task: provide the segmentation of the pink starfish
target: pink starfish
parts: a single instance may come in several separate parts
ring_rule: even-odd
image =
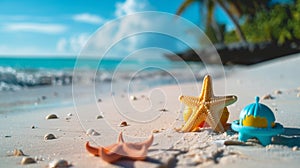
[[[101,158],[105,161],[111,163],[112,163],[123,158],[128,158],[134,160],[144,160],[146,157],[149,148],[153,142],[153,135],[150,136],[149,139],[143,142],[132,143],[130,142],[124,142],[122,134],[122,132],[120,132],[117,143],[104,147],[98,147],[98,148],[90,146],[89,142],[86,142],[86,148],[88,152],[96,156],[102,157]]]

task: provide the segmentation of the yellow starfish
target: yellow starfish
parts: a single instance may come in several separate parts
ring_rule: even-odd
[[[227,106],[237,101],[237,96],[232,95],[228,96],[214,96],[212,86],[212,81],[210,76],[206,75],[204,79],[201,93],[200,97],[184,96],[180,96],[179,99],[181,102],[188,106],[188,112],[186,115],[187,121],[181,129],[182,132],[186,132],[197,131],[199,125],[205,121],[214,131],[219,132],[225,132],[224,128],[219,119],[222,117],[223,112],[227,111],[226,105]]]

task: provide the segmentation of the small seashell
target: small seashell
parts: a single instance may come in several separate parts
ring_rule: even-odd
[[[276,98],[274,97],[270,94],[268,94],[262,97],[263,100],[271,100]]]
[[[129,125],[128,124],[126,121],[122,121],[120,124],[120,127],[124,127]]]
[[[295,145],[292,149],[292,151],[297,151],[299,148],[296,146]]]
[[[152,133],[159,133],[160,131],[156,129],[152,130]]]
[[[13,154],[15,156],[25,156],[25,155],[21,149],[14,149]]]
[[[36,162],[33,158],[29,157],[23,157],[21,161],[22,166],[23,165],[28,164],[36,163]]]
[[[68,114],[66,115],[70,117],[74,115],[72,113],[68,113]]]
[[[48,166],[50,167],[48,168],[66,168],[70,166],[68,162],[67,161],[63,159],[58,159],[60,160],[54,160],[50,162]]]
[[[136,96],[130,96],[130,99],[134,101],[138,99],[137,98]]]
[[[282,94],[282,91],[280,90],[276,90],[275,89],[274,94]]]
[[[50,114],[46,116],[46,120],[53,119],[58,119],[58,116],[55,114]]]
[[[298,93],[297,95],[298,99],[300,97],[300,93]]]
[[[95,131],[95,130],[90,128],[90,130],[89,128],[86,132],[87,135],[90,135],[97,136],[101,134]]]
[[[96,119],[102,119],[104,117],[102,115],[98,115],[97,114]]]
[[[49,140],[56,139],[56,138],[53,134],[49,133],[44,136],[44,140]]]
[[[31,129],[35,129],[36,128],[33,124],[31,127]]]

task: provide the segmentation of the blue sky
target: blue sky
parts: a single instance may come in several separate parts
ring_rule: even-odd
[[[0,0],[0,55],[4,56],[11,55],[23,55],[27,56],[38,55],[69,55],[76,56],[89,37],[100,27],[109,21],[125,15],[143,11],[160,11],[174,14],[177,9],[183,0],[97,0]],[[200,20],[198,13],[199,9],[196,3],[186,12],[182,16],[194,23],[199,25]]]

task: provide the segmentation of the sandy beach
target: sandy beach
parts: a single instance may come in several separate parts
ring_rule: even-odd
[[[180,128],[184,123],[182,116],[184,106],[177,99],[181,95],[199,96],[202,82],[174,85],[167,85],[129,94],[125,92],[117,92],[98,101],[88,103],[75,106],[59,108],[48,108],[25,112],[4,113],[0,114],[0,144],[1,148],[0,155],[0,167],[47,167],[50,162],[56,159],[65,159],[74,167],[231,167],[298,167],[300,160],[300,112],[300,80],[299,76],[300,68],[300,55],[298,54],[246,67],[237,67],[226,73],[226,78],[213,78],[213,87],[215,95],[234,95],[238,96],[238,101],[232,105],[228,106],[230,114],[228,124],[239,118],[240,111],[248,104],[253,103],[255,96],[259,96],[262,103],[271,108],[275,115],[277,121],[285,127],[285,132],[281,135],[274,137],[271,145],[264,147],[255,141],[249,142],[244,145],[224,145],[224,142],[230,140],[237,141],[237,134],[230,129],[221,134],[214,133],[211,129],[204,129],[199,132],[187,133],[176,132],[173,128]],[[105,146],[116,142],[119,131],[123,132],[125,141],[136,142],[143,141],[153,133],[154,141],[150,148],[146,160],[142,161],[121,160],[113,164],[107,163],[100,158],[90,155],[85,148],[85,142],[89,141],[94,146]],[[37,163],[25,165],[20,164],[23,156],[13,156],[13,149],[21,149],[24,154],[36,159]],[[55,135],[57,139],[49,140],[44,140],[44,136],[49,132]],[[45,120],[47,114],[56,114],[58,119]],[[99,135],[87,135],[86,130],[93,128]],[[128,126],[120,127],[121,121],[126,121]],[[263,99],[263,97],[270,94],[273,99]]]

